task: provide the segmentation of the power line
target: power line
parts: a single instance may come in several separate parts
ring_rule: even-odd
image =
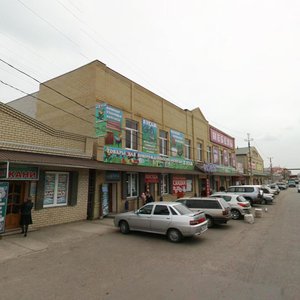
[[[7,62],[0,58],[0,61],[4,63],[10,67],[16,70],[26,76],[30,78],[36,82],[44,86],[53,91],[69,100],[86,109],[88,110],[90,109],[80,103],[67,96],[53,88],[49,86],[44,83],[41,82],[37,79],[23,71],[15,67],[11,64]]]
[[[16,87],[5,82],[0,79],[0,82],[4,85],[5,85],[22,93],[28,96],[30,96],[42,102],[47,104],[48,105],[53,107],[64,112],[73,116],[77,118],[87,122],[93,124],[93,123],[74,114],[63,109],[52,104],[32,94],[30,94]]]

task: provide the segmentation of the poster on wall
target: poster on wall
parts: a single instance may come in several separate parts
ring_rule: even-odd
[[[178,195],[185,193],[187,189],[187,181],[185,177],[173,176],[173,180],[172,184],[173,194],[180,194]]]
[[[219,164],[219,151],[218,147],[215,147],[214,145],[213,150],[213,163],[215,164]]]
[[[44,205],[50,205],[54,204],[54,200],[55,184],[55,174],[53,174],[49,173],[51,174],[46,174],[45,179],[44,197]]]
[[[107,216],[109,213],[109,207],[108,190],[108,184],[102,184],[101,189],[101,194],[102,210],[102,216]]]
[[[143,152],[148,153],[157,153],[157,124],[147,120],[143,119],[142,122],[142,144]]]
[[[68,183],[68,174],[59,174],[58,180],[57,195],[57,204],[65,204],[67,203],[67,199]]]
[[[9,183],[7,182],[0,182],[0,233],[3,233],[5,230],[5,220],[7,207],[8,193]]]
[[[105,145],[109,145],[114,147],[121,148],[122,146],[122,132],[123,112],[120,110],[106,104],[106,103],[96,105],[95,119],[96,137],[105,137]]]
[[[170,144],[171,156],[174,157],[183,157],[184,155],[184,134],[182,133],[171,129],[170,132]]]

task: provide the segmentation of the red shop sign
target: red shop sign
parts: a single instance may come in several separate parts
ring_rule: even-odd
[[[158,175],[156,174],[145,174],[145,183],[158,183],[159,181]]]
[[[184,177],[180,177],[174,176],[173,179],[173,194],[184,193],[186,190],[186,186],[187,186],[186,182],[186,178]]]

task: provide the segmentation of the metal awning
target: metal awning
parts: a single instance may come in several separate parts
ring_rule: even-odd
[[[101,162],[91,159],[70,157],[45,154],[22,152],[14,151],[0,150],[0,162],[8,162],[13,163],[34,165],[55,166],[75,168],[94,169],[100,170],[117,171],[137,172],[148,173],[168,173],[175,174],[198,175],[202,173],[200,171],[192,170],[173,169],[169,168],[147,167],[129,165],[115,164],[105,163]]]

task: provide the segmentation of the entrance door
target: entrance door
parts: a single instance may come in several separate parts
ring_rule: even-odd
[[[109,212],[112,213],[116,213],[117,211],[117,183],[109,183]]]
[[[19,227],[20,219],[20,205],[21,205],[24,198],[25,183],[24,182],[12,181],[14,182],[9,182],[9,189],[8,200],[6,216],[5,227],[7,229],[11,229]]]

